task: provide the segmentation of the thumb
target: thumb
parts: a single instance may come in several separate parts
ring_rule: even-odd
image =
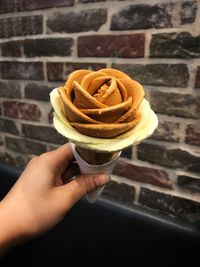
[[[69,209],[70,208],[79,200],[85,195],[110,181],[110,175],[104,174],[90,174],[86,175],[81,175],[77,177],[68,183],[59,188],[62,192],[63,198]]]

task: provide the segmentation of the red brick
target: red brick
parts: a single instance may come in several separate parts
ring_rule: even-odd
[[[114,181],[110,181],[106,186],[104,190],[103,191],[103,195],[108,196],[117,200],[118,201],[131,204],[133,203],[135,196],[135,188],[132,186],[128,185],[124,183],[120,183],[120,184]]]
[[[66,6],[72,6],[74,2],[74,0],[42,0],[38,1],[32,0],[26,1],[28,0],[22,0],[22,7],[21,9],[29,11],[30,10],[35,10],[49,8],[53,7]]]
[[[49,124],[53,124],[53,115],[54,111],[53,108],[52,108],[49,113],[48,116],[48,120]]]
[[[198,223],[200,223],[200,203],[187,199],[159,192],[154,191],[146,188],[141,188],[141,189],[138,202],[143,205],[148,207],[152,209],[158,210],[160,212],[175,216],[181,218]]]
[[[49,16],[47,20],[47,32],[50,33],[55,32],[64,33],[62,32],[70,33],[81,32],[94,31],[98,31],[101,26],[106,22],[107,18],[107,9],[103,9],[99,8],[98,9],[94,9],[70,11],[62,13],[61,12],[57,12]]]
[[[28,39],[24,40],[24,53],[26,57],[31,57],[50,56],[70,56],[72,51],[73,39],[71,38],[41,38],[39,39]]]
[[[0,97],[15,98],[15,99],[17,98],[21,98],[21,90],[20,83],[12,81],[7,82],[5,81],[0,81]]]
[[[190,118],[199,119],[200,117],[200,96],[196,96],[188,94],[181,94],[170,92],[158,91],[152,90],[151,95],[151,103],[152,107],[155,112],[174,116]]]
[[[175,142],[179,142],[180,140],[180,123],[176,122],[168,121],[162,121],[161,123],[160,121],[158,127],[150,138],[152,139],[166,141]]]
[[[117,11],[112,15],[111,19],[111,23],[110,30],[131,30],[144,29],[157,28],[155,29],[164,28],[171,28],[177,26],[177,21],[173,19],[173,15],[172,14],[178,10],[176,17],[181,24],[186,24],[195,22],[198,6],[197,1],[183,1],[181,4],[180,1],[174,1],[174,3],[167,1],[163,1],[169,3],[162,3],[151,5],[151,1],[146,1],[146,4],[140,4],[126,5],[126,3]],[[81,0],[85,2],[91,2],[88,0]],[[138,3],[141,1],[137,1]]]
[[[74,2],[74,0],[42,0],[38,1],[32,0],[26,1],[28,0],[1,0],[0,3],[0,13],[9,13],[21,11],[28,11],[42,9],[54,7],[65,6],[72,6]]]
[[[196,17],[198,6],[197,1],[186,1],[182,3],[181,4],[181,10],[180,14],[181,24],[185,24],[192,23],[194,22]]]
[[[4,145],[3,139],[0,133],[0,146]]]
[[[0,14],[7,13],[16,12],[20,10],[20,0],[11,1],[9,0],[1,0],[0,3]]]
[[[101,2],[105,2],[107,0],[78,0],[79,3],[84,3],[82,4],[89,3]]]
[[[125,35],[99,35],[83,36],[78,38],[78,55],[81,57],[109,57],[130,58],[139,58],[144,56],[144,44],[145,38],[144,34],[140,33],[139,34]]]
[[[16,135],[19,135],[19,131],[14,121],[12,120],[7,119],[3,118],[0,118],[0,132],[4,132],[9,133]]]
[[[164,171],[146,167],[138,166],[124,162],[119,160],[116,165],[113,172],[116,175],[120,176],[125,177],[131,180],[154,185],[161,187],[166,188],[172,189],[172,183],[169,178],[168,174]]]
[[[196,77],[195,84],[195,88],[200,88],[200,65],[197,69]]]
[[[120,70],[126,73],[136,80],[145,85],[151,85],[169,87],[187,87],[187,86],[189,79],[189,72],[186,64],[162,64],[164,63],[158,64],[145,64],[147,65],[139,64],[122,64],[114,63],[113,62],[112,67]]]
[[[6,137],[5,139],[6,147],[11,150],[13,151],[22,153],[27,154],[32,154],[39,155],[45,152],[46,152],[46,145],[34,142],[27,140],[19,139],[21,138]]]
[[[24,157],[18,155],[14,156],[10,154],[7,152],[1,152],[0,150],[0,162],[3,163],[7,164],[13,167],[14,166],[20,169],[24,169],[28,161],[28,158],[24,158]]]
[[[99,63],[85,62],[87,63],[80,62],[76,63],[78,62],[67,62],[66,64],[65,62],[64,75],[65,80],[67,75],[68,77],[68,75],[72,72],[76,70],[83,69],[87,69],[96,71],[97,70],[98,70],[102,68],[106,68],[106,64],[104,63]]]
[[[200,125],[195,125],[189,124],[191,125],[187,125],[186,132],[185,142],[192,145],[196,145],[200,146]]]
[[[49,95],[53,88],[46,85],[42,85],[35,83],[29,83],[25,86],[24,91],[24,97],[26,98],[38,100],[43,101],[50,101],[50,95]]]
[[[63,70],[64,66],[63,63],[57,62],[49,62],[51,63],[47,63],[47,76],[49,81],[64,81],[64,79],[63,75],[64,69]]]
[[[200,159],[197,155],[193,154],[186,150],[184,150],[180,148],[169,148],[166,146],[156,144],[144,143],[144,142],[137,146],[138,159],[142,160],[147,161],[154,164],[158,164],[166,167],[173,168],[180,168],[180,169],[193,171],[198,173],[200,169]]]
[[[24,120],[39,121],[41,116],[41,112],[38,106],[37,105],[23,102],[11,101],[4,101],[3,103],[4,115],[13,118],[22,119]]]
[[[17,79],[34,80],[43,80],[44,78],[43,67],[43,63],[41,62],[25,62],[7,61],[3,61],[5,62],[0,62],[1,76],[4,79]]]
[[[188,32],[175,32],[171,33],[165,33],[153,34],[152,37],[150,45],[150,57],[157,58],[183,58],[187,59],[194,58],[199,58],[200,56],[200,36],[194,36],[192,35]]]
[[[22,42],[20,41],[11,41],[3,43],[2,44],[2,56],[5,57],[21,57],[22,55]]]
[[[22,36],[31,35],[42,34],[43,30],[43,17],[40,15],[37,15],[33,16],[28,16],[16,17],[4,18],[0,19],[0,38],[7,38],[15,36]]]
[[[200,193],[200,179],[190,176],[186,175],[179,175],[177,178],[177,185],[182,189],[184,189],[190,192],[191,193]]]
[[[64,144],[68,142],[68,140],[56,131],[55,128],[46,126],[38,125],[22,124],[22,136],[33,139],[44,141],[51,143],[58,144]]]
[[[56,62],[50,62],[48,63],[47,64],[47,76],[49,81],[66,81],[67,78],[70,73],[76,70],[81,69],[98,70],[106,67],[106,64],[104,63],[94,63],[92,62],[88,63],[82,62],[69,62],[62,64],[64,63]]]
[[[125,6],[115,13],[114,14],[111,19],[111,30],[132,30],[138,29],[161,28],[168,28],[172,27],[172,21],[170,13],[170,9],[175,6],[171,3],[166,4],[152,5],[142,4]],[[152,1],[146,1],[147,3]]]

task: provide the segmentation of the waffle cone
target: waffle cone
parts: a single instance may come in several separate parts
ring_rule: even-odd
[[[100,173],[111,174],[114,167],[121,153],[122,152],[111,152],[107,153],[103,152],[97,152],[93,150],[87,149],[71,143],[72,149],[75,159],[76,159],[79,166],[82,174],[93,174]],[[91,203],[95,202],[102,192],[105,186],[106,185],[104,185],[99,188],[98,188],[94,191],[87,194],[86,196],[87,200]]]
[[[106,163],[111,161],[111,160],[115,158],[118,153],[119,152],[114,152],[106,153],[98,152],[84,148],[77,146],[76,145],[76,149],[80,156],[88,163],[92,165],[102,165]]]

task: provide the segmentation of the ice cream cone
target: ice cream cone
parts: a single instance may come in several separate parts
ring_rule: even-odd
[[[95,151],[80,147],[81,146],[76,146],[76,149],[80,156],[87,162],[92,165],[102,165],[106,163],[111,161],[113,159],[118,155],[118,152],[113,152],[107,153],[103,152],[99,153]]]
[[[91,174],[100,173],[111,174],[121,153],[122,152],[107,153],[103,153],[83,148],[72,143],[71,144],[73,153],[76,160],[78,164],[82,174]],[[102,192],[105,186],[105,185],[92,192],[87,194],[86,199],[91,203],[95,202]]]
[[[67,138],[72,144],[73,152],[81,171],[83,174],[102,173],[111,174],[121,151],[130,146],[136,145],[153,134],[158,125],[158,120],[156,115],[151,108],[149,103],[145,98],[145,93],[142,85],[124,73],[116,69],[108,68],[95,71],[81,69],[75,71],[70,74],[65,84],[58,87],[51,92],[50,97],[54,112],[53,123],[58,132]],[[96,191],[88,194],[87,198],[90,202],[94,202],[101,193],[104,188],[100,188]]]

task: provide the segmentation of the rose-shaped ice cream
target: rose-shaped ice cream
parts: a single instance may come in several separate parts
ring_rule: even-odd
[[[144,97],[144,91],[141,85],[122,72],[112,69],[102,69],[98,71],[82,70],[74,71],[69,77],[65,86],[54,89],[50,95],[51,102],[54,110],[54,125],[58,132],[67,138],[72,144],[73,153],[82,173],[106,173],[111,174],[122,150],[127,147],[138,143],[151,135],[157,126],[158,122],[157,117],[150,107],[149,103]],[[91,193],[87,196],[88,202],[94,202],[103,190],[103,186],[96,191]]]
[[[50,97],[54,112],[54,125],[58,132],[60,133],[78,146],[99,152],[112,152],[119,151],[131,145],[139,143],[142,140],[150,136],[158,125],[157,117],[150,107],[149,103],[144,97],[144,91],[142,85],[132,79],[127,75],[120,71],[108,68],[97,71],[83,70],[74,71],[69,77],[65,85],[55,89],[51,92]]]
[[[102,69],[98,71],[81,70],[75,71],[70,75],[64,87],[59,87],[58,90],[63,104],[63,108],[66,116],[71,125],[81,133],[89,136],[101,138],[112,138],[129,130],[135,126],[138,123],[141,116],[138,110],[138,108],[144,96],[144,91],[142,86],[125,74],[117,70],[111,69]]]

